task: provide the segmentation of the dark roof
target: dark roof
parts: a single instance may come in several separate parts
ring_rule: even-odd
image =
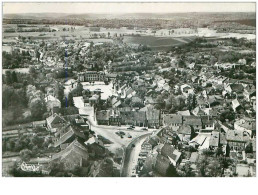
[[[166,144],[162,147],[161,152],[161,154],[166,157],[168,156],[172,158],[173,159],[175,159],[175,155],[174,157],[173,153],[175,149],[174,147],[168,144]]]
[[[210,117],[206,116],[201,116],[202,124],[205,125],[210,125],[214,124],[214,120]]]
[[[170,114],[165,114],[167,115],[163,115],[164,124],[170,125],[171,124],[182,124],[182,115]]]
[[[62,162],[62,159],[66,159],[65,158],[73,153],[77,156],[84,159],[88,159],[88,151],[84,144],[78,141],[79,140],[74,140],[70,145],[60,152],[56,154],[55,153],[52,157],[52,160],[60,159]]]
[[[202,124],[201,118],[196,116],[183,116],[183,124],[186,125],[197,125],[201,126]]]
[[[155,171],[163,176],[165,176],[168,168],[170,164],[170,160],[167,158],[159,154],[158,154],[155,166]]]
[[[96,119],[99,120],[109,120],[110,114],[110,110],[100,110],[102,111],[97,111],[96,115]]]
[[[124,121],[126,123],[134,123],[135,121],[145,123],[146,119],[146,113],[143,111],[127,111],[129,112],[125,111],[126,112],[122,111],[119,113],[121,113],[121,117],[122,121]]]

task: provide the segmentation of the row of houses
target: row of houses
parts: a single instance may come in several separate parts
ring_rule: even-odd
[[[113,126],[128,125],[132,125],[136,126],[153,128],[157,128],[161,125],[160,122],[160,111],[153,108],[148,108],[145,110],[133,110],[117,109],[113,109],[97,111],[96,114],[96,118],[99,125],[109,125]]]

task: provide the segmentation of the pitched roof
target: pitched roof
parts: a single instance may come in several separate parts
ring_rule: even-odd
[[[59,135],[60,135],[60,137],[56,143],[55,141],[54,147],[56,147],[66,142],[73,136],[79,137],[80,138],[84,140],[86,139],[85,135],[82,133],[80,131],[77,127],[73,126],[72,126],[69,124],[65,126],[56,133]],[[63,131],[65,131],[65,133],[61,134],[62,133],[59,133]]]
[[[164,124],[168,125],[173,124],[182,124],[182,117],[181,115],[171,114],[167,114],[163,115],[163,118]]]
[[[170,156],[168,157],[173,157],[173,153],[175,149],[174,147],[168,144],[166,144],[162,147],[161,151],[161,155],[166,156],[164,157]]]
[[[186,111],[180,111],[176,112],[180,115],[185,116],[190,116],[190,111],[188,110],[184,110]]]
[[[246,134],[244,137],[244,132],[239,130],[231,130],[227,132],[227,136],[226,137],[227,141],[243,142],[246,142],[247,141],[246,136]]]
[[[183,125],[179,127],[178,132],[179,134],[190,135],[191,135],[192,130],[190,126],[188,125]]]
[[[157,172],[163,176],[165,176],[168,168],[170,164],[170,160],[166,157],[163,156],[159,154],[158,153],[157,158],[155,165],[155,171]]]
[[[220,133],[216,131],[213,131],[210,138],[209,142],[209,146],[214,147],[218,147],[219,143],[219,137]]]
[[[183,124],[186,125],[196,125],[201,126],[202,124],[201,118],[196,116],[183,116]]]
[[[75,155],[86,160],[88,159],[88,151],[84,144],[80,143],[78,140],[74,140],[70,145],[60,152],[56,154],[55,153],[52,157],[52,160],[60,159],[61,162],[64,158],[65,158],[73,153],[73,155]]]
[[[64,125],[61,125],[67,123],[67,121],[61,116],[60,116],[56,113],[54,113],[54,114],[47,118],[46,119],[47,122],[51,128],[60,126],[60,127]]]

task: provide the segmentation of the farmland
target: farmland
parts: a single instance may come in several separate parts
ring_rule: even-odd
[[[126,43],[130,43],[137,44],[147,45],[154,50],[166,50],[172,47],[172,46],[176,46],[188,43],[194,39],[194,37],[185,37],[180,38],[170,37],[163,37],[145,36],[127,36],[124,38],[124,42]]]

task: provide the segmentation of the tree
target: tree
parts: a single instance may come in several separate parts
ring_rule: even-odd
[[[12,75],[10,71],[6,71],[5,74],[5,81],[7,85],[9,85],[13,83],[12,80]]]
[[[190,110],[194,109],[196,107],[197,103],[196,97],[195,94],[189,94],[187,98],[187,108]]]
[[[17,83],[18,82],[16,72],[14,70],[12,73],[12,83]]]
[[[185,177],[194,177],[195,175],[195,173],[194,173],[192,168],[191,167],[189,163],[185,164],[180,170],[180,174],[179,172],[180,176]]]
[[[31,113],[31,114],[34,119],[34,120],[38,120],[42,119],[42,117],[47,110],[46,105],[44,100],[39,98],[35,98],[31,100],[29,106]]]
[[[66,99],[67,104],[66,102],[67,106],[69,106],[73,107],[74,105],[73,99],[73,95],[74,94],[70,93],[69,92],[68,99]]]
[[[157,105],[156,103],[155,108],[160,110],[165,108],[165,102],[163,97],[161,96],[163,95],[158,95],[156,101],[157,101]]]
[[[55,93],[57,97],[61,103],[63,106],[65,102],[64,101],[64,91],[63,86],[57,83],[55,86]]]
[[[30,160],[32,156],[32,151],[28,149],[25,149],[20,151],[20,156],[21,160],[26,162],[30,161]]]

